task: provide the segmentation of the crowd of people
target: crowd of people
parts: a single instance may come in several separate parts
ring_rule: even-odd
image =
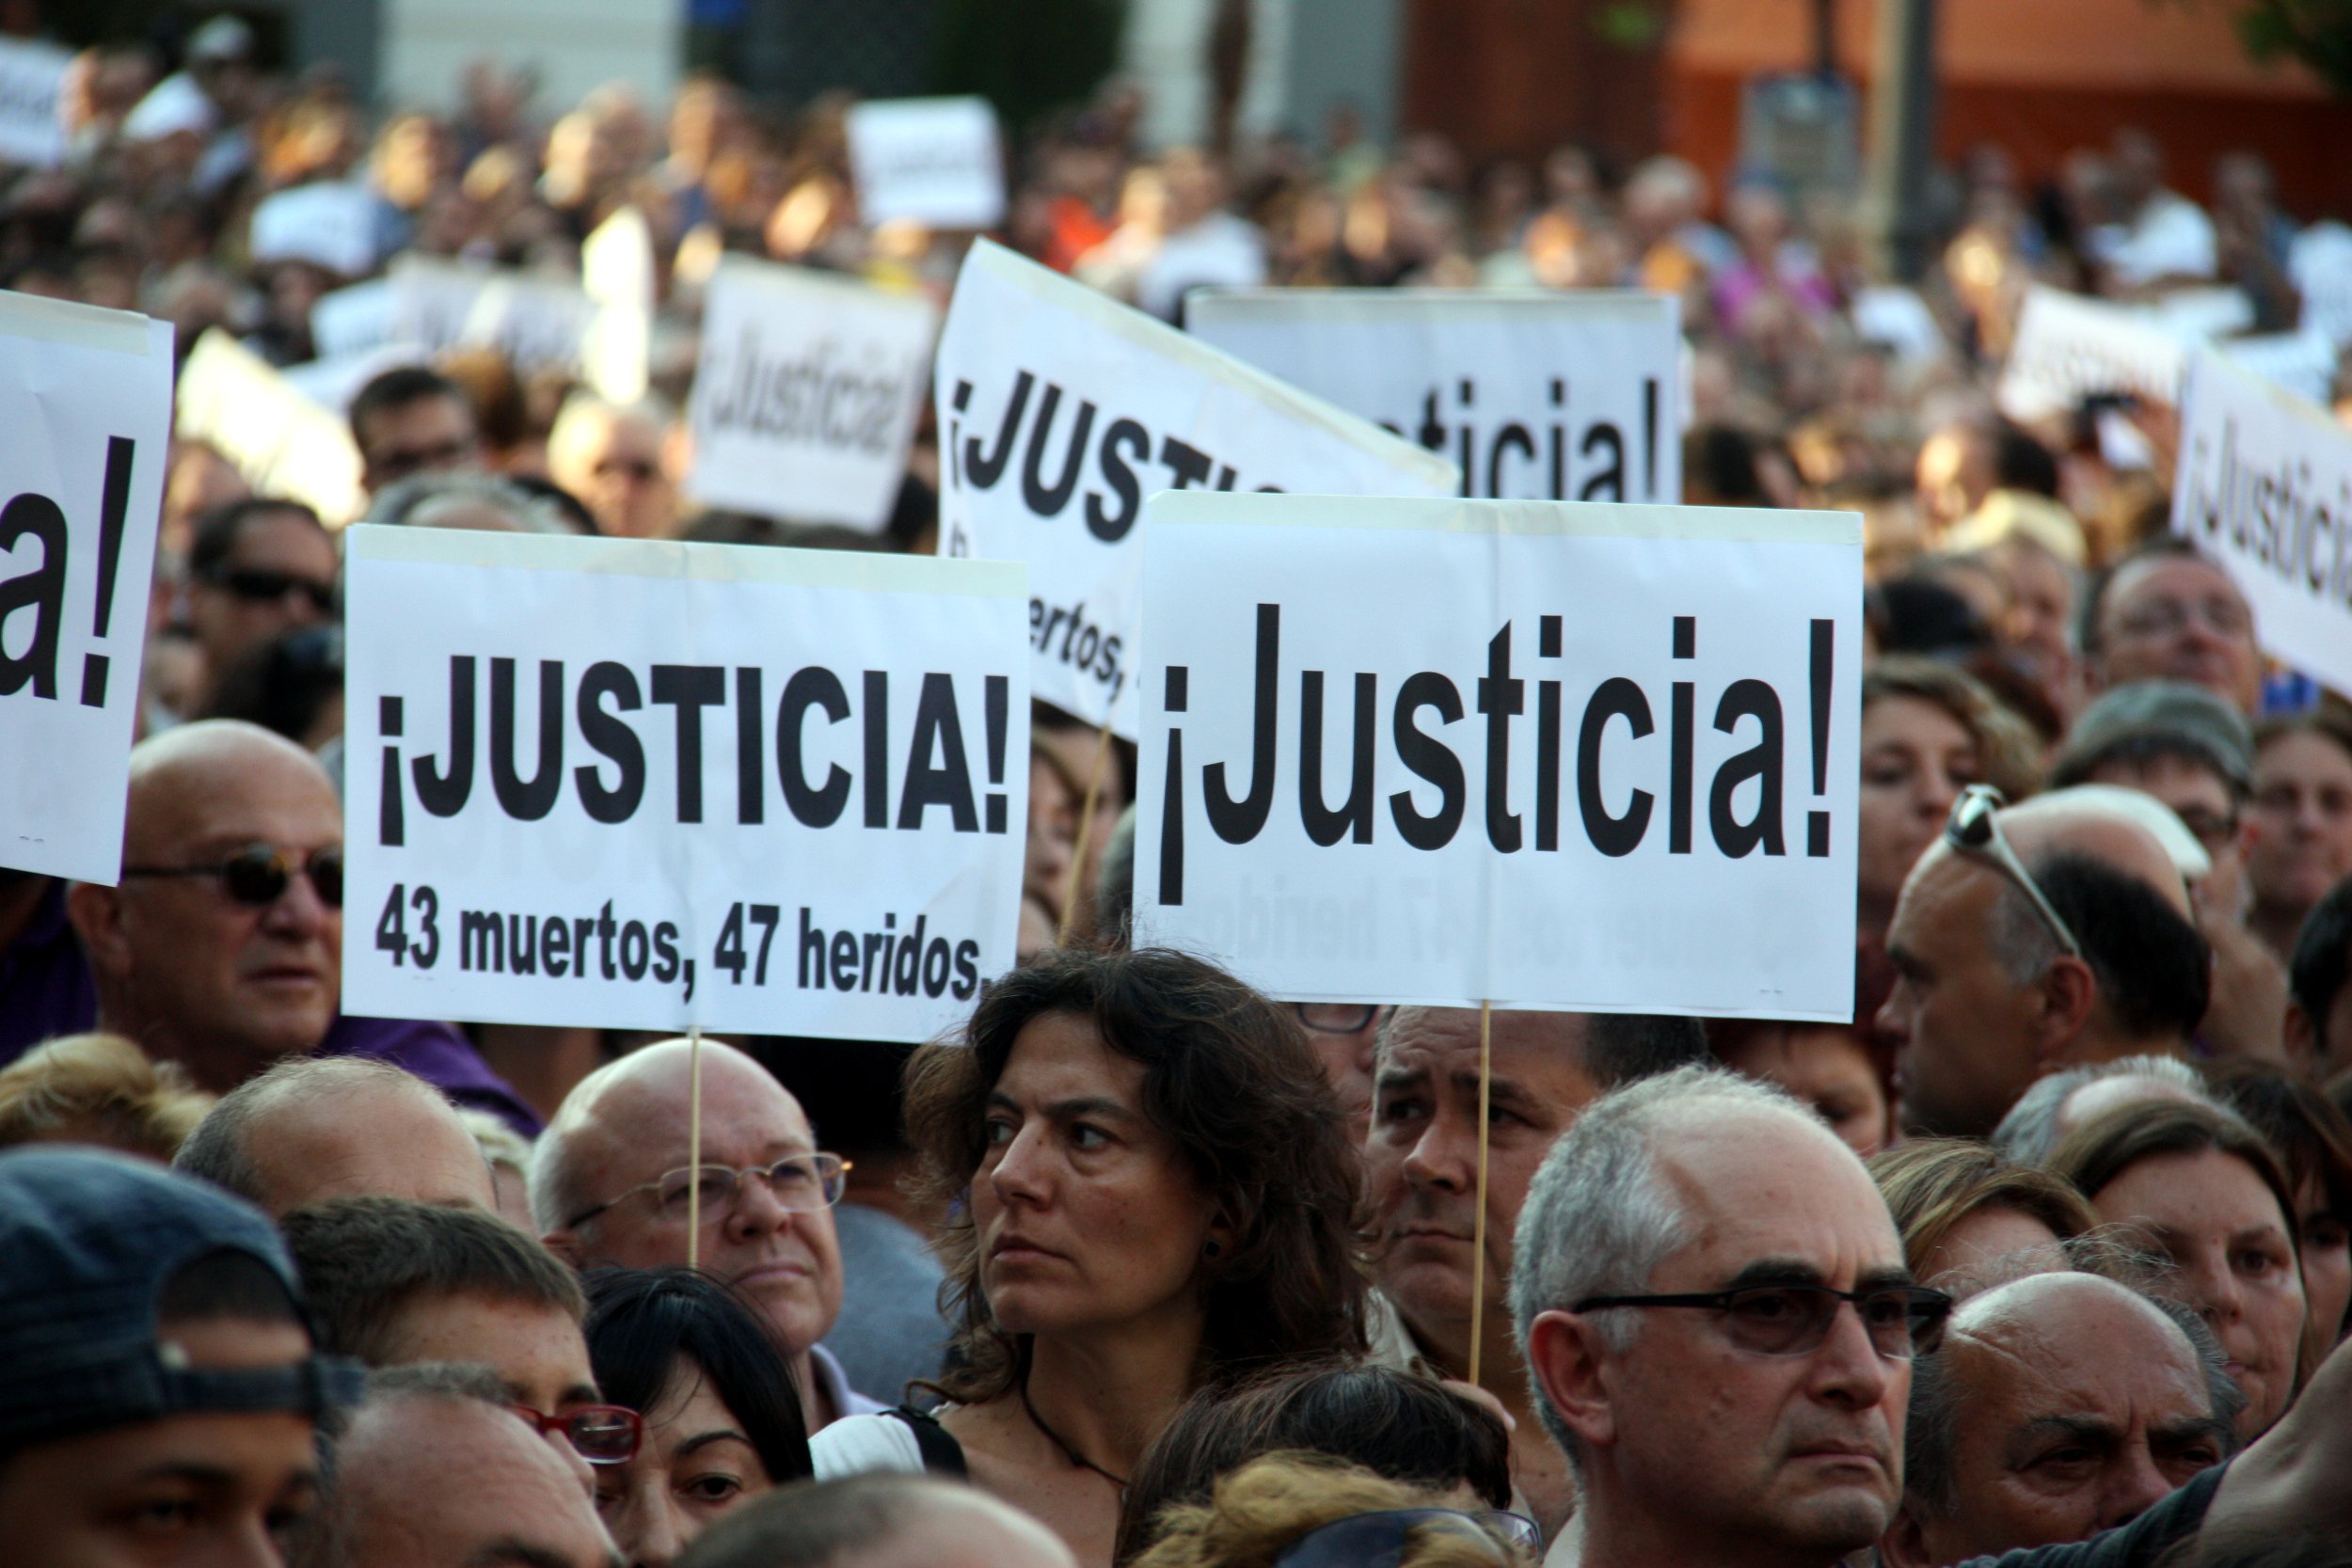
[[[2165,523],[2177,419],[2158,402],[2095,398],[2039,424],[2005,417],[1994,393],[2030,283],[2156,308],[2180,287],[2234,291],[2258,331],[2296,326],[2339,224],[2281,210],[2251,153],[2222,160],[2203,206],[2169,187],[2160,139],[2128,127],[2036,186],[1996,148],[1975,150],[1942,182],[1943,247],[1915,287],[1878,274],[1849,203],[1660,156],[1619,169],[1578,149],[1475,166],[1434,135],[1375,148],[1349,122],[1218,153],[1142,147],[1137,89],[1120,84],[1014,137],[1004,244],[1172,322],[1198,285],[1644,288],[1677,294],[1690,350],[1683,496],[1698,505],[1845,507],[1866,517],[1870,658],[1862,685],[1854,1012],[1851,1024],[1273,1002],[1205,961],[1128,942],[1135,752],[1067,713],[1035,712],[1019,958],[949,1037],[918,1046],[361,1018],[342,1012],[341,526],[194,439],[172,449],[119,887],[0,870],[0,1556],[28,1565],[1230,1568],[1551,1564],[1934,1568],[2010,1553],[2011,1568],[2352,1563],[2352,705],[2268,657],[2247,596]],[[937,451],[926,427],[882,534],[693,506],[683,406],[703,283],[730,250],[946,293],[969,235],[861,220],[836,100],[779,116],[714,76],[682,86],[665,125],[619,87],[545,119],[524,76],[476,67],[453,113],[370,117],[340,80],[267,71],[244,24],[218,20],[172,43],[92,49],[71,74],[67,163],[9,175],[0,205],[0,286],[168,319],[183,356],[213,331],[287,369],[314,361],[317,302],[411,254],[577,277],[582,239],[625,208],[653,232],[660,288],[648,397],[620,404],[481,345],[373,373],[343,406],[373,523],[919,552],[935,546]],[[264,252],[250,221],[267,197],[323,180],[365,183],[379,206],[373,260],[358,273]]]

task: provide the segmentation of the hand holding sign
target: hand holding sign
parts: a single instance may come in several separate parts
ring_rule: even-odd
[[[0,465],[7,476],[7,499],[0,506],[0,865],[112,884],[119,872],[128,760],[138,700],[145,621],[170,420],[172,342],[168,323],[10,293],[0,295]]]

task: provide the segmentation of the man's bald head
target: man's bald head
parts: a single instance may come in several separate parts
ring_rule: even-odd
[[[2209,1342],[2198,1343],[2194,1315],[2175,1314],[2112,1278],[2058,1271],[2031,1275],[1972,1296],[1956,1308],[1938,1349],[1915,1366],[1907,1449],[1905,1508],[1883,1545],[1891,1568],[1925,1568],[2015,1548],[2077,1541],[2124,1522],[2230,1451],[2237,1396]]]
[[[2070,790],[2030,800],[2000,812],[2000,825],[2013,850],[2030,866],[2039,860],[2061,854],[2085,856],[2145,884],[2185,918],[2194,918],[2187,890],[2170,852],[2151,830],[2092,799],[2086,799]]]
[[[420,1203],[494,1210],[496,1196],[486,1162],[452,1104],[437,1088],[388,1063],[354,1058],[303,1058],[280,1064],[231,1092],[209,1112],[175,1157],[175,1168],[236,1192],[273,1215],[334,1198],[365,1196],[397,1197]]]
[[[327,775],[306,752],[268,731],[240,721],[206,721],[177,727],[141,743],[131,754],[122,886],[78,884],[69,894],[69,912],[92,964],[103,1026],[134,1038],[154,1057],[181,1061],[204,1087],[222,1093],[278,1058],[315,1048],[333,1020],[340,994],[342,809]],[[233,883],[220,873],[232,858],[258,859],[262,876]],[[266,897],[275,865],[280,890]]]

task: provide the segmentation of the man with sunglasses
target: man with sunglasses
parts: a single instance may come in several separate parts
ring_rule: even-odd
[[[548,478],[581,502],[595,519],[598,532],[610,537],[668,538],[675,531],[677,499],[665,451],[674,424],[666,411],[652,402],[628,405],[614,404],[583,391],[565,401],[550,430],[548,444]]]
[[[194,709],[202,712],[223,675],[249,652],[283,633],[331,619],[335,611],[338,559],[335,544],[310,508],[291,499],[263,497],[236,501],[203,519],[189,548],[183,594],[188,620],[203,660],[204,697]]]
[[[1511,1303],[1540,1418],[1581,1481],[1582,1564],[1594,1568],[1824,1568],[1880,1538],[1898,1508],[1912,1356],[1949,1309],[1948,1298],[1913,1284],[1892,1218],[1864,1165],[1815,1114],[1777,1089],[1711,1068],[1690,1068],[1634,1085],[1599,1099],[1552,1148],[1534,1180],[1518,1227]]]
[[[2182,1055],[2210,1000],[2210,949],[2194,926],[2188,893],[2169,853],[2152,832],[2121,813],[2062,794],[2003,810],[1997,790],[1976,784],[1962,794],[1941,839],[1915,864],[1900,895],[1886,945],[1897,981],[1877,1021],[1896,1040],[1901,1125],[1918,1133],[1985,1138],[2037,1079],[2050,1072],[2137,1054]]]
[[[706,1038],[701,1047],[700,1170],[690,1158],[691,1046],[681,1037],[646,1046],[591,1074],[570,1092],[534,1148],[529,1183],[533,1215],[548,1248],[581,1269],[609,1264],[635,1268],[683,1265],[692,1261],[739,1291],[761,1313],[775,1342],[793,1368],[810,1433],[844,1415],[878,1413],[883,1406],[850,1388],[836,1361],[819,1344],[840,1316],[844,1278],[833,1209],[844,1192],[846,1165],[839,1156],[820,1150],[799,1101],[756,1060],[731,1046]]]

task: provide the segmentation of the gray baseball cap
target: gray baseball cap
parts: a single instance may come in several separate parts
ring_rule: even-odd
[[[2102,764],[2121,754],[2138,752],[2153,745],[2185,750],[2203,758],[2241,790],[2250,784],[2252,742],[2247,720],[2232,705],[2203,687],[2172,680],[2149,680],[2128,683],[2104,694],[2079,715],[2053,768],[2052,782],[2059,785],[2083,782]]]

